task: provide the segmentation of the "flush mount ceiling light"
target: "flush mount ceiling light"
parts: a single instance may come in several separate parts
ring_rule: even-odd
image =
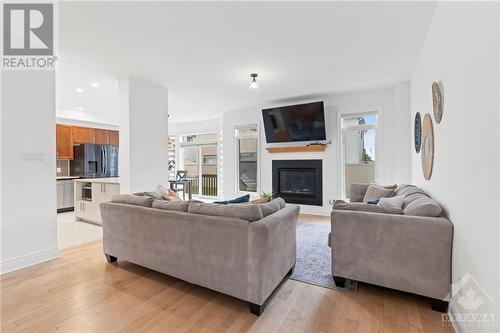
[[[99,87],[99,83],[97,82],[91,82],[90,85],[92,88],[98,88]]]
[[[254,73],[250,74],[251,79],[252,77],[249,88],[251,90],[255,90],[259,88],[259,86],[256,80],[256,79],[258,75],[257,73]]]
[[[81,88],[77,88],[74,90],[78,93],[83,93],[84,90]]]

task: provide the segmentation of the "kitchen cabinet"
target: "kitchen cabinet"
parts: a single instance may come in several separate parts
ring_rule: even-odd
[[[83,200],[77,200],[79,201],[75,201],[75,208],[74,206],[75,213],[78,219],[81,219],[90,221],[94,221],[96,216],[94,207],[93,206],[91,201]]]
[[[73,143],[77,144],[81,144],[94,143],[95,138],[94,137],[94,129],[85,127],[74,126],[72,127],[73,131],[72,130],[73,138]]]
[[[106,144],[104,145],[110,144],[109,137],[109,133],[110,131],[102,129],[94,129],[94,143],[97,144]]]
[[[56,159],[64,159],[69,160],[73,159],[73,147],[72,128],[71,126],[58,124],[56,126]]]
[[[109,144],[114,145],[119,145],[119,132],[117,131],[111,131],[110,129],[109,134]]]
[[[75,199],[75,213],[77,220],[81,220],[98,224],[102,224],[100,208],[100,203],[111,201],[112,195],[120,193],[120,186],[118,178],[95,178],[91,179],[79,179],[75,180],[75,191],[74,195]]]
[[[100,210],[100,203],[105,202],[109,202],[114,194],[120,194],[120,185],[118,184],[109,183],[93,182],[92,185],[92,201],[96,208],[96,213],[95,220],[98,224],[102,224],[102,220]]]

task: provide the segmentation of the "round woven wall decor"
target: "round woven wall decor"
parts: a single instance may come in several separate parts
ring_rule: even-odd
[[[443,104],[444,104],[441,86],[442,85],[438,82],[433,82],[432,87],[433,106],[433,110],[434,118],[437,124],[441,122],[443,111]]]
[[[433,166],[434,148],[434,137],[432,120],[431,115],[427,113],[424,117],[422,126],[421,149],[421,156],[422,168],[425,179],[428,180],[431,178]]]
[[[421,140],[422,124],[421,117],[419,112],[417,112],[415,116],[414,127],[414,142],[415,150],[417,154],[420,152],[421,146]]]

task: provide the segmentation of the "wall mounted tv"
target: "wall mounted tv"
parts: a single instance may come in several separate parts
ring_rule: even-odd
[[[319,102],[296,105],[272,108],[262,110],[264,127],[266,136],[267,143],[291,142],[304,141],[317,141],[326,140],[324,109],[323,102]]]

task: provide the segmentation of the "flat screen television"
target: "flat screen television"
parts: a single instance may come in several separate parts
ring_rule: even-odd
[[[304,141],[317,141],[326,140],[324,110],[323,101],[311,103],[272,108],[262,110],[263,120],[267,143],[291,142]]]

